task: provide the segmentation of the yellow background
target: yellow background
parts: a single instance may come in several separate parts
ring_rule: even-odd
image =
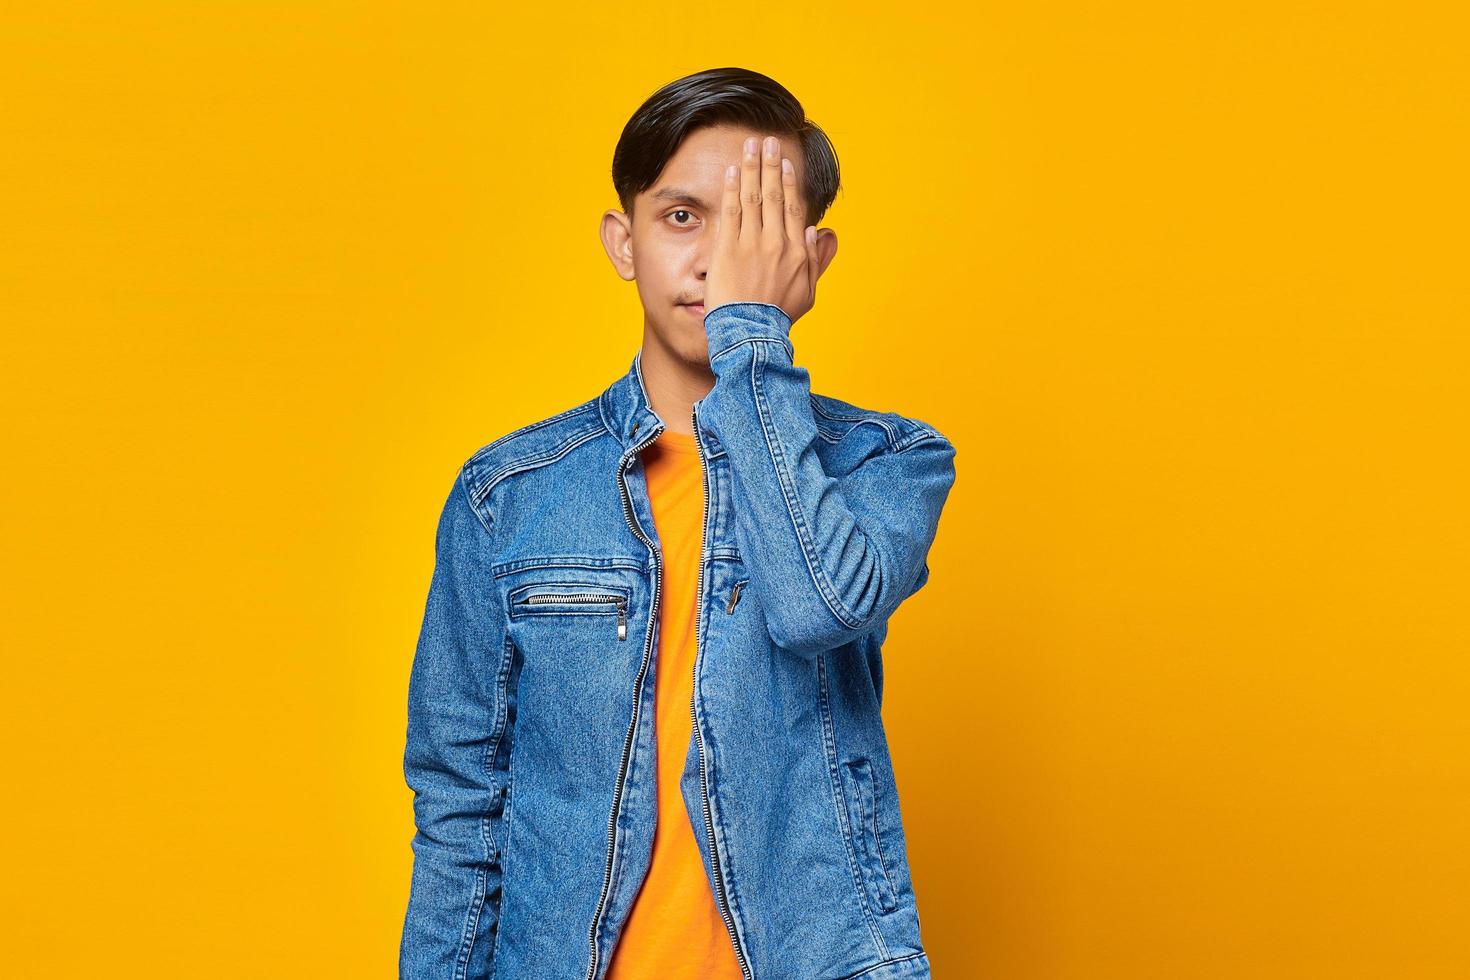
[[[885,698],[926,942],[939,978],[1451,978],[1470,974],[1470,666],[1467,662],[1467,48],[1464,15],[1415,3],[1029,3],[966,5],[600,5],[539,11],[487,3],[174,3],[10,5],[0,32],[0,282],[6,751],[4,968],[8,977],[394,977],[413,816],[400,768],[408,671],[431,569],[434,520],[459,463],[493,437],[593,396],[628,367],[641,327],[635,289],[615,277],[596,237],[614,142],[631,111],[661,83],[710,66],[764,70],[793,90],[836,142],[846,188],[827,218],[842,246],[793,342],[818,391],[930,420],[958,444],[958,480],[931,559],[931,582],[893,618]]]

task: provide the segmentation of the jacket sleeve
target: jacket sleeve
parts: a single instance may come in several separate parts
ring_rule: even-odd
[[[844,644],[883,624],[900,603],[925,583],[928,573],[926,558],[955,475],[953,444],[927,426],[868,459],[840,480],[826,473],[816,452],[817,428],[811,405],[808,372],[794,365],[789,319],[778,305],[732,301],[708,311],[704,321],[716,385],[697,405],[698,420],[725,446],[732,477],[736,536],[753,586],[759,590],[773,643],[807,655]]]
[[[403,764],[404,778],[414,793],[413,861],[410,892],[401,938],[399,973],[401,980],[488,980],[493,974],[492,951],[499,914],[501,866],[492,820],[503,791],[497,747],[507,714],[500,682],[505,642],[504,620],[492,584],[488,529],[470,503],[462,468],[438,519],[433,571],[409,681],[407,733]]]

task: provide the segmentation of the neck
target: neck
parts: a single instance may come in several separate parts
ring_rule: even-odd
[[[654,412],[665,421],[667,430],[687,434],[693,434],[692,406],[694,402],[708,393],[714,385],[714,375],[708,363],[706,347],[701,358],[692,360],[671,349],[645,324],[640,361],[644,384]]]

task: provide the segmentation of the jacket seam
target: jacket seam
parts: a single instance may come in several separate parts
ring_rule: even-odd
[[[785,463],[786,454],[781,444],[779,434],[770,423],[769,403],[761,383],[761,373],[758,369],[764,364],[764,354],[758,347],[751,358],[751,382],[757,406],[757,414],[782,487],[783,496],[800,542],[809,574],[827,606],[840,625],[852,629],[859,629],[863,623],[843,606],[818,562],[806,517],[794,492],[793,479]],[[866,536],[860,526],[855,525],[857,532]]]
[[[921,420],[900,415],[896,413],[857,409],[857,414],[848,414],[823,407],[821,399],[830,397],[813,392],[809,395],[814,412],[826,419],[833,421],[855,423],[842,432],[843,436],[865,422],[880,426],[888,434],[890,445],[894,451],[901,452],[929,438],[936,438],[947,442],[942,433]]]
[[[876,858],[882,878],[882,884],[865,869],[865,885],[870,876],[874,901],[884,913],[894,911],[898,905],[896,892],[889,877],[883,855],[878,822],[878,811],[876,777],[871,760],[864,759],[862,765],[867,771],[868,787],[864,787],[854,765],[846,765],[849,775],[846,785],[851,785],[858,812],[858,819],[861,826],[861,834],[854,837],[863,842],[864,853],[869,857],[869,864]],[[874,843],[874,849],[870,850],[867,843],[871,839]]]
[[[837,757],[835,725],[831,713],[826,672],[826,651],[817,653],[815,666],[818,684],[818,704],[822,730],[824,759],[828,769],[829,793],[842,837],[842,847],[848,863],[853,886],[863,917],[880,957],[888,957],[887,946],[873,917],[866,884],[855,853],[850,814],[845,806],[840,768],[842,764]]]
[[[507,796],[502,795],[505,819],[504,838],[504,847],[498,848],[501,865],[500,893],[496,932],[491,948],[490,956],[491,974],[495,973],[495,965],[498,961],[500,940],[505,930],[498,925],[504,918],[504,905],[508,882],[508,869],[513,866],[509,859],[509,847],[511,840],[514,811],[514,804]],[[508,681],[509,673],[514,670],[514,658],[515,654],[514,641],[510,638],[507,625],[507,634],[504,646],[504,671]],[[513,763],[515,744],[513,740],[511,754],[507,761],[507,774],[513,773]],[[507,710],[503,704],[503,710]]]
[[[507,626],[501,644],[500,663],[496,678],[497,711],[493,723],[493,732],[487,748],[483,764],[492,788],[492,804],[497,798],[504,799],[504,791],[500,785],[495,763],[508,721],[508,683],[514,656],[511,637]],[[504,858],[504,849],[494,835],[493,815],[487,812],[483,817],[485,835],[492,850],[492,858]]]
[[[879,779],[878,768],[870,758],[868,763],[871,791],[871,801],[873,812],[871,825],[873,838],[876,847],[880,870],[883,876],[888,896],[887,909],[890,911],[898,907],[898,891],[889,872],[888,863],[883,848],[880,822],[879,789]]]
[[[461,948],[456,964],[456,980],[464,980],[478,930],[478,922],[484,903],[485,884],[487,875],[487,870],[483,866],[476,869],[474,893],[471,897],[470,907],[467,911],[465,930],[461,944]]]
[[[711,362],[723,355],[743,345],[779,344],[787,350],[789,356],[794,356],[794,349],[788,338],[769,336],[748,336],[735,341],[716,352],[710,355]]]
[[[487,538],[494,536],[492,530],[476,501],[468,485],[468,478],[469,462],[466,462],[461,468],[458,482],[470,509],[475,515]]]
[[[579,432],[547,451],[525,455],[503,464],[486,477],[482,486],[472,496],[472,500],[484,501],[496,485],[509,476],[515,473],[538,468],[555,461],[585,442],[605,434],[601,427]]]
[[[852,431],[858,425],[866,423],[876,425],[884,431],[888,444],[892,447],[896,446],[901,440],[897,430],[892,421],[883,413],[869,411],[858,414],[839,414],[824,408],[812,398],[814,412],[830,420],[855,423],[843,433]]]
[[[597,399],[590,399],[554,415],[521,426],[495,439],[478,449],[470,459],[473,461],[520,436],[586,412],[594,408]]]
[[[476,867],[475,890],[470,900],[460,954],[456,964],[456,980],[464,980],[479,931],[479,922],[488,898],[486,894],[490,869],[500,849],[494,838],[491,813],[487,810],[480,814],[479,836],[482,847],[482,863]],[[494,757],[498,749],[506,707],[504,696],[497,698],[498,706],[496,716],[492,721],[493,733],[481,761],[482,769],[489,778],[492,794],[496,787]],[[468,504],[485,534],[487,548],[493,537],[491,526],[475,503],[466,481],[469,467],[468,461],[461,469],[458,482]],[[497,673],[497,691],[501,686],[507,667],[503,641],[500,667]]]
[[[927,952],[921,951],[900,957],[887,959],[863,969],[857,973],[847,975],[841,980],[857,980],[878,970],[887,968],[911,961],[927,957]]]
[[[931,441],[936,441],[947,444],[948,440],[932,430],[920,429],[901,439],[894,447],[894,453],[900,453],[905,452],[920,444]]]

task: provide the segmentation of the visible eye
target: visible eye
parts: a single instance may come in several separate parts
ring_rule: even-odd
[[[670,213],[667,217],[674,218],[679,215],[684,215],[691,219],[693,217],[692,212],[682,209]],[[679,226],[690,226],[691,220],[677,220],[676,217],[675,224]]]

